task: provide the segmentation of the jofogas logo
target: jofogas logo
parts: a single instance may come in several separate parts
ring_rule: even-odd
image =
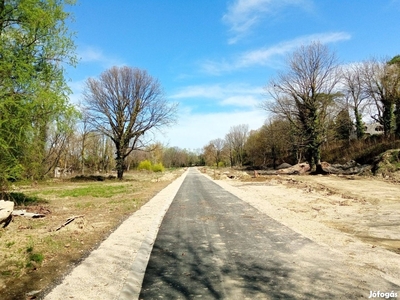
[[[398,296],[397,292],[392,291],[390,292],[372,291],[370,291],[369,299],[370,298],[383,298],[387,299],[392,298],[397,298]]]

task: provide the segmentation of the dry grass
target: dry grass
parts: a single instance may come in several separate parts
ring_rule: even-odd
[[[47,215],[43,218],[34,219],[16,216],[8,227],[0,230],[0,299],[25,299],[25,293],[34,290],[41,290],[61,279],[62,276],[99,244],[103,240],[124,220],[143,205],[157,193],[183,172],[178,171],[161,173],[133,172],[128,173],[123,181],[109,180],[98,182],[89,181],[83,182],[73,182],[69,180],[56,180],[39,183],[34,186],[28,185],[14,186],[14,196],[26,195],[30,201],[26,201],[15,208]],[[75,220],[58,230],[69,218],[75,216]]]

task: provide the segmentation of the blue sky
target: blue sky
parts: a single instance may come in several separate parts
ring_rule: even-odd
[[[267,113],[259,108],[258,104],[267,98],[262,88],[284,67],[285,58],[298,47],[318,40],[335,51],[341,63],[346,64],[373,58],[392,57],[400,53],[400,0],[366,0],[360,1],[338,0],[152,0],[78,0],[78,4],[67,9],[74,14],[75,21],[69,25],[71,31],[76,32],[77,55],[80,60],[76,68],[68,68],[69,83],[73,91],[70,99],[74,104],[83,100],[81,94],[85,80],[90,77],[97,77],[110,67],[125,65],[147,70],[149,74],[159,80],[169,101],[179,103],[177,124],[156,135],[156,139],[167,145],[195,150],[203,147],[212,139],[225,137],[231,127],[240,124],[248,124],[250,129],[259,129],[268,117]]]

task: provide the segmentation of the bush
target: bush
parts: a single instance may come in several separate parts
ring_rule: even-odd
[[[164,172],[165,169],[162,163],[158,163],[152,166],[153,173],[154,172]]]
[[[149,160],[145,160],[140,162],[137,169],[140,170],[146,170],[151,171],[152,169],[152,165],[150,161]]]

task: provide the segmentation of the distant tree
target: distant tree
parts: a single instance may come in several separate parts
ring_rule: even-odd
[[[395,117],[395,133],[397,138],[400,138],[400,55],[398,55],[394,57],[387,63],[388,65],[391,80],[393,80],[394,84],[395,84],[393,92],[393,96],[395,104],[395,109],[394,113]]]
[[[235,166],[236,165],[241,166],[243,165],[245,150],[244,152],[244,147],[247,139],[249,130],[247,124],[242,124],[231,127],[229,132],[225,138],[225,143],[229,153],[231,166]]]
[[[365,133],[364,131],[363,112],[366,107],[370,104],[370,99],[369,94],[364,87],[364,82],[362,66],[363,65],[358,64],[348,67],[343,73],[343,91],[345,102],[345,109],[351,109],[354,115],[357,139],[363,138]]]
[[[384,60],[372,59],[363,63],[363,77],[366,92],[375,104],[377,113],[371,116],[375,121],[380,123],[383,127],[384,135],[389,138],[395,131],[396,126],[395,107],[399,95],[400,77],[400,72],[398,72],[399,66],[395,63],[391,64]]]
[[[353,123],[350,116],[348,109],[342,109],[337,116],[335,122],[335,126],[336,138],[340,140],[349,141],[350,141],[351,133],[353,129]]]
[[[204,155],[209,164],[213,164],[217,166],[217,168],[219,167],[224,158],[226,149],[224,140],[220,138],[210,141],[204,148]]]
[[[267,165],[268,155],[268,148],[266,136],[266,129],[267,125],[263,125],[262,127],[257,130],[250,131],[248,138],[245,145],[245,150],[247,154],[247,158],[248,162],[251,166],[256,166],[258,167]]]
[[[268,110],[278,115],[286,118],[304,139],[306,151],[306,158],[312,168],[316,165],[316,171],[321,173],[321,145],[325,142],[326,124],[326,118],[328,114],[328,108],[334,99],[333,92],[340,78],[340,74],[335,54],[329,51],[327,47],[319,43],[313,43],[307,46],[302,46],[289,57],[287,72],[279,74],[276,80],[271,80],[267,88],[274,101],[264,103],[263,107]]]
[[[89,78],[86,83],[84,95],[91,124],[99,131],[109,137],[115,145],[116,149],[116,166],[118,179],[122,179],[125,168],[124,160],[134,150],[142,149],[147,145],[144,136],[152,130],[161,128],[165,126],[169,125],[175,121],[176,105],[169,104],[165,99],[159,82],[148,74],[145,70],[125,66],[123,67],[114,67],[102,73],[98,79]]]

